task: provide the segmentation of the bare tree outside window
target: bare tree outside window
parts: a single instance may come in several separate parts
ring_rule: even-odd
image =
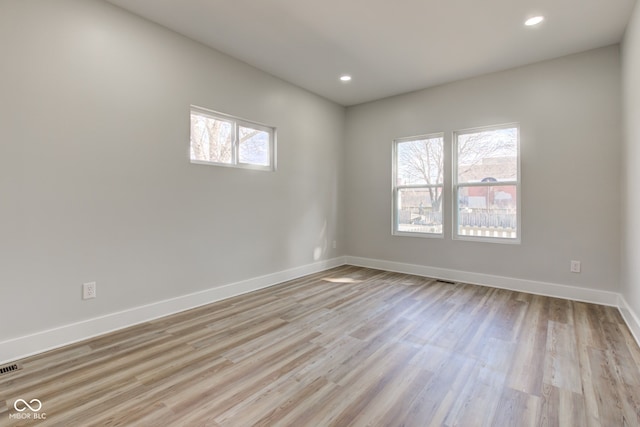
[[[233,127],[233,123],[193,113],[191,115],[191,158],[193,159],[208,162],[232,164]]]
[[[192,107],[191,115],[190,142],[190,158],[193,163],[201,163],[227,165],[266,170],[273,170],[274,163],[275,129],[262,125],[255,124],[229,116],[199,109]]]
[[[443,156],[443,138],[431,138],[404,142],[398,144],[398,177],[401,185],[415,185],[426,184],[430,186],[439,185],[443,184],[444,167]],[[430,200],[431,207],[435,210],[440,211],[442,193],[437,191],[437,187],[428,187],[428,191]]]
[[[498,127],[485,128],[454,133],[453,155],[454,235],[458,238],[510,241],[519,241],[519,130],[517,124]],[[443,235],[444,139],[443,134],[436,134],[399,139],[394,141],[394,234]]]
[[[480,182],[487,178],[492,178],[496,181],[512,181],[517,179],[517,168],[518,146],[517,128],[508,128],[470,133],[462,133],[457,135],[457,174],[459,183]]]
[[[443,135],[428,136],[403,139],[395,141],[395,166],[396,170],[395,183],[395,218],[394,233],[417,233],[442,235],[442,201],[444,180]]]

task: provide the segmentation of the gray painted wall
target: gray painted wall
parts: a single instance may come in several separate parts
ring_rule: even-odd
[[[623,239],[623,282],[622,292],[626,300],[636,314],[640,314],[640,224],[639,220],[640,206],[640,63],[640,3],[637,3],[622,44],[622,70],[624,126],[625,132],[623,190],[624,199]]]
[[[345,168],[347,202],[346,207],[347,254],[355,256],[612,291],[619,291],[620,227],[621,108],[619,50],[617,45],[507,71],[496,73],[348,108],[347,117]],[[445,225],[445,239],[434,239],[391,236],[391,145],[394,138],[445,131],[445,145],[451,144],[451,133],[456,130],[518,121],[521,127],[522,243],[518,245],[455,241],[451,240],[451,220]],[[571,259],[582,261],[582,274],[571,274],[569,269]],[[445,188],[447,198],[445,216],[451,218],[450,188]]]
[[[0,1],[0,233],[0,283],[2,297],[0,341],[113,312],[331,258],[343,253],[330,247],[334,239],[340,244],[339,188],[345,109],[104,2],[89,0]],[[273,173],[194,165],[188,160],[190,103],[278,127],[278,171]],[[98,299],[80,301],[82,282],[98,281]]]

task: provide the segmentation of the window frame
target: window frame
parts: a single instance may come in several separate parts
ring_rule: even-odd
[[[222,113],[198,106],[191,105],[189,119],[190,121],[193,114],[203,116],[211,119],[229,122],[232,124],[231,163],[227,163],[194,159],[191,155],[191,147],[192,141],[190,136],[188,151],[188,156],[191,164],[195,164],[208,165],[266,171],[276,171],[276,128],[268,125],[248,120],[231,115]],[[269,165],[264,165],[240,162],[239,158],[240,142],[238,138],[239,132],[239,127],[243,127],[253,129],[267,133],[269,137]]]
[[[445,217],[444,213],[446,198],[445,186],[446,174],[446,148],[444,132],[438,132],[394,139],[392,145],[392,235],[396,236],[444,239],[445,231]],[[442,140],[442,166],[443,170],[442,177],[442,183],[438,184],[420,184],[398,185],[398,147],[400,143],[439,138]],[[399,231],[398,196],[401,190],[406,189],[422,189],[427,190],[431,188],[440,188],[441,200],[440,204],[442,215],[442,231],[439,233],[429,232]]]
[[[490,243],[513,244],[521,244],[522,229],[521,212],[521,131],[519,123],[508,123],[506,124],[478,127],[454,131],[452,135],[452,151],[451,155],[452,177],[451,185],[452,207],[452,240],[468,241]],[[516,152],[517,156],[516,161],[516,180],[507,181],[460,183],[458,181],[458,139],[459,135],[463,135],[512,128],[516,128]],[[516,190],[516,238],[505,238],[486,236],[475,236],[459,234],[459,229],[458,225],[459,217],[459,198],[460,188],[479,187],[494,187],[497,186],[515,186]]]

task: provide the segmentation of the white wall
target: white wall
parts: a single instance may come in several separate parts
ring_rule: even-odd
[[[622,293],[627,302],[636,315],[640,315],[640,167],[640,2],[635,7],[622,44],[622,76],[623,98],[624,132],[624,154],[623,197],[624,205],[622,228],[623,242],[623,268]]]
[[[110,313],[332,258],[341,253],[331,248],[333,239],[340,241],[339,188],[345,109],[104,2],[89,0],[0,1],[0,288],[2,297],[0,342]],[[190,103],[278,127],[278,170],[274,173],[191,165],[188,160]],[[80,301],[82,282],[98,282],[98,299]]]
[[[483,76],[348,108],[347,117],[345,172],[347,197],[346,214],[347,253],[352,256],[397,262],[616,292],[619,288],[620,228],[620,185],[621,145],[620,70],[618,45],[511,70]],[[518,121],[521,127],[522,201],[522,243],[518,245],[451,241],[451,220],[446,223],[445,239],[433,239],[391,236],[391,145],[394,138],[445,131],[446,144],[451,144],[451,133],[456,130]],[[570,274],[569,267],[571,259],[582,261],[582,274]],[[451,213],[449,196],[445,215],[450,218]]]

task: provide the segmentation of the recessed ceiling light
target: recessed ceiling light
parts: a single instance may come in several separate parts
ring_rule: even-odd
[[[540,24],[545,19],[544,16],[536,16],[530,18],[525,21],[525,25],[528,26],[534,26]]]
[[[341,81],[344,82],[348,82],[352,80],[352,77],[349,75],[342,75],[340,78]]]

